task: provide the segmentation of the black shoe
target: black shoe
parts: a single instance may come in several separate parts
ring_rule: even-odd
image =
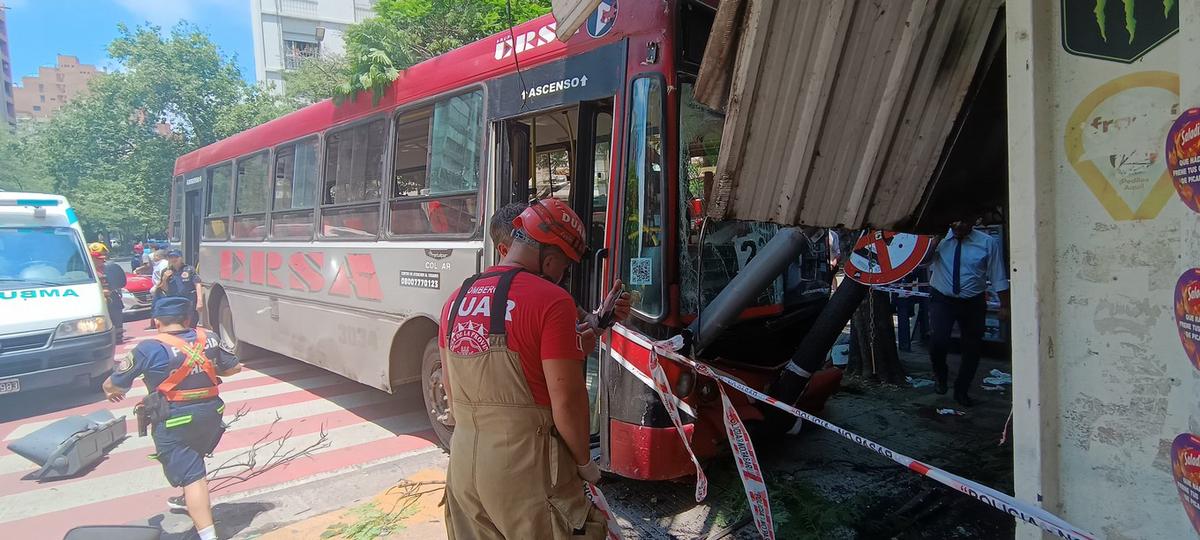
[[[167,503],[168,508],[172,510],[183,511],[187,511],[186,501],[184,496],[181,495],[168,498]]]
[[[945,395],[948,391],[948,385],[944,379],[935,377],[935,392],[940,395]]]
[[[970,407],[974,405],[974,401],[965,393],[960,393],[956,392],[954,399],[960,404],[965,407]]]

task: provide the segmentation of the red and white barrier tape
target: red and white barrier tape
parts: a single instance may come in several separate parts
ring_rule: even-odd
[[[598,487],[592,484],[585,482],[585,493],[605,519],[607,524],[607,540],[624,540],[621,532],[622,530],[609,506],[605,497]]]
[[[724,385],[718,384],[723,410],[723,418],[729,441],[747,498],[748,504],[757,529],[763,537],[771,540],[775,538],[773,521],[768,494],[763,475],[749,433],[725,392]],[[707,365],[697,365],[697,373],[716,379],[716,375]]]
[[[1020,520],[1063,538],[1075,540],[1092,540],[1094,536],[1043,509],[1018,500],[1013,497],[986,486],[923,463],[778,400],[750,387],[738,379],[710,366],[695,361],[679,354],[664,342],[656,343],[644,336],[626,328],[618,328],[620,333],[640,345],[649,348],[657,354],[651,354],[651,364],[662,376],[661,388],[656,388],[660,393],[664,390],[671,392],[658,364],[657,356],[662,356],[692,368],[700,373],[713,378],[755,399],[769,404],[794,416],[834,432],[915,472],[983,502]],[[682,427],[676,423],[682,436]],[[684,443],[690,453],[692,448]],[[753,499],[750,507],[754,508]]]
[[[927,298],[931,297],[931,293],[904,287],[890,286],[885,286],[882,285],[870,287],[874,290],[885,292],[894,293],[902,297],[920,297]]]
[[[707,497],[707,479],[686,435],[674,400],[669,398],[674,397],[669,386],[669,382],[657,359],[654,349],[651,349],[649,360],[649,367],[655,388],[681,439],[683,445],[696,468],[697,476],[695,495],[696,502],[702,502]]]

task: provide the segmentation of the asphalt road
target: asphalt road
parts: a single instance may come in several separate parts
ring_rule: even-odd
[[[221,537],[242,536],[335,508],[372,495],[419,468],[435,467],[445,454],[435,445],[418,387],[409,387],[391,395],[284,356],[269,355],[247,360],[245,372],[226,379],[221,389],[227,422],[238,415],[208,463],[211,471],[224,464],[224,471],[213,473],[224,479],[214,493],[215,513]],[[165,499],[180,492],[169,487],[157,462],[146,458],[154,451],[150,437],[137,437],[131,408],[146,389],[138,382],[126,401],[116,404],[106,402],[98,388],[65,388],[17,394],[0,398],[0,440],[9,442],[61,418],[106,409],[118,416],[126,414],[128,437],[110,451],[107,456],[79,477],[42,483],[27,476],[39,467],[0,445],[0,529],[7,538],[61,538],[71,527],[87,524],[150,523],[161,527],[170,539],[191,528],[187,515],[166,512]],[[152,334],[144,320],[125,323],[128,341],[117,349],[118,357]]]

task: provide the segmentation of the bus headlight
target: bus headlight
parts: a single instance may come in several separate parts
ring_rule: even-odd
[[[103,332],[110,329],[111,324],[107,316],[100,315],[81,319],[62,322],[57,328],[54,335],[55,339],[79,337]]]

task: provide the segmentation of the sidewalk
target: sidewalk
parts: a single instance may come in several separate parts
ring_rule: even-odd
[[[439,505],[444,489],[445,471],[440,469],[424,469],[401,481],[391,488],[377,495],[368,501],[353,503],[342,509],[313,517],[291,524],[253,538],[259,540],[326,539],[344,539],[353,540],[381,538],[391,540],[414,539],[442,539],[446,537],[443,521],[443,509]]]

